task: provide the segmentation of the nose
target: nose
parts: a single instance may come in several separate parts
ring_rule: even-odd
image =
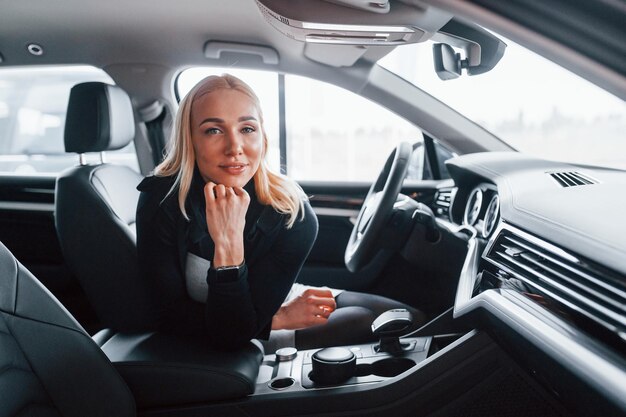
[[[225,154],[229,156],[237,155],[241,155],[243,152],[244,141],[242,135],[237,132],[230,131],[226,136]]]

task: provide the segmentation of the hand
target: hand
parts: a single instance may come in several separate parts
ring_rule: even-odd
[[[291,330],[301,329],[324,324],[327,322],[329,316],[336,308],[336,303],[331,291],[319,289],[307,289],[301,295],[289,302],[282,305],[278,311],[274,316],[272,322],[272,330],[286,329]]]
[[[242,187],[227,187],[221,184],[216,184],[208,181],[204,188],[204,193],[206,205],[206,218],[208,231],[215,245],[215,252],[213,260],[213,267],[241,264],[244,260],[244,252],[243,237],[245,222],[245,215],[249,206],[250,198],[248,194]]]

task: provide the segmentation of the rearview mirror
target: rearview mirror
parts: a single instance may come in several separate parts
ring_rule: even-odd
[[[463,70],[470,76],[481,74],[490,71],[501,60],[506,48],[506,44],[493,34],[474,24],[463,22],[453,18],[440,29],[431,39],[440,44],[435,44],[433,48],[435,69],[439,77],[443,80],[458,78]],[[456,53],[453,47],[458,49],[461,53]]]
[[[446,44],[433,44],[433,59],[436,73],[440,79],[445,80],[453,79],[457,78],[461,75],[462,61],[460,57],[460,54],[456,53],[452,47]]]

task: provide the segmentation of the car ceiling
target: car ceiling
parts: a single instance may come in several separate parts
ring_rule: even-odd
[[[246,62],[239,57],[234,61],[211,61],[204,57],[203,48],[207,41],[225,41],[270,46],[277,51],[281,61],[272,70],[294,73],[330,82],[367,96],[366,84],[375,72],[369,69],[375,60],[391,51],[392,47],[371,47],[355,65],[340,69],[306,58],[305,44],[282,34],[268,23],[254,0],[230,0],[226,2],[202,0],[162,1],[136,0],[117,0],[101,1],[65,0],[61,2],[46,0],[13,1],[0,0],[0,55],[2,59],[0,66],[59,64],[89,64],[103,69],[111,75],[118,85],[128,91],[137,107],[148,105],[157,100],[172,100],[172,78],[182,69],[191,66],[236,64],[243,67],[264,68],[262,64],[256,61]],[[409,7],[433,13],[438,25],[444,25],[441,14],[466,16],[495,29],[517,41],[524,41],[542,52],[555,50],[545,38],[517,30],[521,26],[485,11],[484,7],[493,7],[487,1],[477,2],[453,0],[392,0],[392,8]],[[571,64],[570,69],[577,70],[622,97],[626,97],[626,84],[624,74],[610,69],[568,49],[553,56]],[[325,9],[331,21],[344,12],[347,18],[370,19],[372,14],[318,0],[261,0],[265,3],[282,3],[296,14],[314,10],[319,17]],[[472,126],[456,123],[456,130],[436,119],[449,116],[425,116],[418,123],[428,131],[431,125],[430,133],[461,142],[469,138],[458,130],[467,131]],[[321,45],[316,56],[339,55],[344,52],[335,45]],[[27,45],[32,42],[40,44],[45,50],[41,57],[28,54]],[[485,132],[478,132],[484,142],[493,143],[487,149],[501,149],[496,140]],[[514,0],[518,9],[525,0]],[[559,0],[545,0],[551,3]]]
[[[86,63],[101,67],[115,63],[156,63],[173,67],[181,63],[196,62],[202,58],[202,47],[206,41],[214,38],[218,34],[225,39],[270,44],[284,49],[290,42],[277,32],[267,30],[267,26],[254,2],[247,0],[229,0],[229,7],[219,7],[221,3],[196,0],[170,1],[128,0],[115,0],[92,2],[77,0],[65,0],[56,8],[50,8],[50,0],[33,0],[26,2],[3,1],[0,22],[1,51],[7,64],[16,65],[36,64],[42,61],[46,63]],[[30,56],[25,47],[28,42],[40,42],[47,52],[41,58]]]
[[[73,63],[93,65],[105,69],[110,65],[135,64],[156,65],[177,70],[181,67],[208,64],[203,54],[203,45],[210,40],[225,40],[236,42],[269,45],[278,51],[281,60],[279,70],[305,74],[311,73],[311,61],[302,58],[305,44],[283,35],[267,23],[254,0],[230,0],[226,2],[199,0],[163,1],[135,0],[84,1],[68,0],[53,2],[46,0],[10,1],[0,0],[0,53],[2,66]],[[410,5],[414,8],[447,13],[468,16],[504,29],[510,26],[509,33],[514,38],[522,36],[514,30],[515,22],[520,22],[581,52],[581,56],[604,66],[604,78],[612,78],[611,85],[621,86],[619,96],[625,96],[626,53],[624,16],[626,12],[626,4],[617,0],[592,0],[583,3],[558,0],[547,0],[540,5],[529,0],[515,0],[507,3],[485,0],[464,1],[454,0],[391,0],[393,8]],[[318,18],[326,13],[330,21],[342,15],[366,19],[373,14],[320,1],[304,0],[282,1],[288,9],[301,14],[307,9]],[[561,54],[563,59],[578,71],[589,72],[585,62]],[[42,44],[45,54],[39,57],[28,54],[26,47],[31,42]],[[544,43],[530,39],[530,43],[543,52],[549,47]],[[265,3],[280,4],[282,0],[261,0]],[[507,20],[498,22],[492,16],[506,16]],[[328,44],[328,54],[340,49]],[[387,52],[374,54],[377,58]]]

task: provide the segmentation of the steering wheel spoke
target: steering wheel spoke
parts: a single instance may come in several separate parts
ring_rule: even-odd
[[[375,254],[376,250],[379,246],[379,238],[390,217],[406,176],[411,155],[413,150],[411,144],[402,141],[391,154],[376,181],[372,184],[358,217],[347,246],[344,258],[346,266],[351,272],[357,272],[363,268]]]

